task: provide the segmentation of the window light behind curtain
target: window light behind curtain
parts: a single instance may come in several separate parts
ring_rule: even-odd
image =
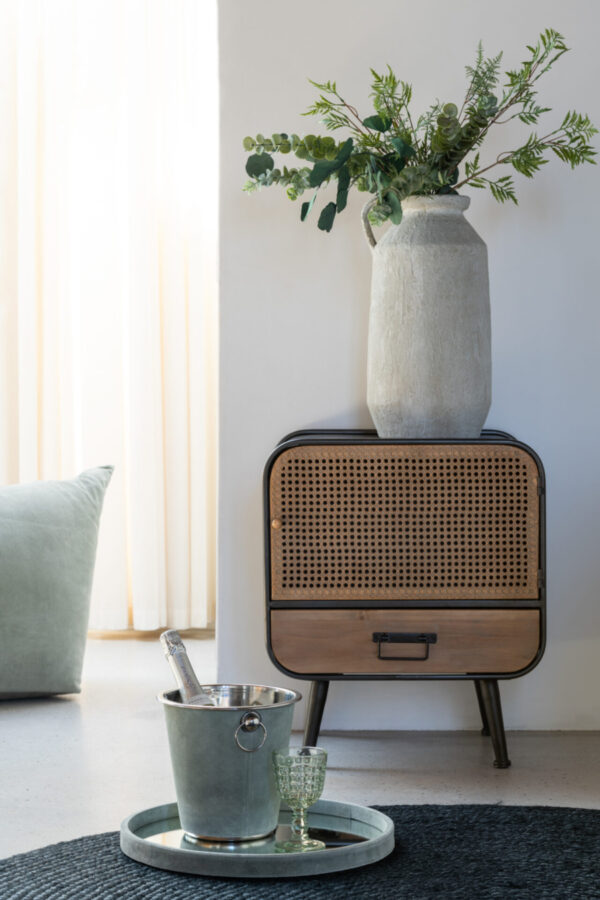
[[[214,549],[217,160],[216,10],[209,0],[0,0],[0,107],[2,126],[0,173],[0,483],[70,477],[89,466],[114,463],[115,472],[106,497],[99,542],[90,627],[105,629],[207,626],[213,621]]]

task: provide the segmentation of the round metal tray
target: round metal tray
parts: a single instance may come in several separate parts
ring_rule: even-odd
[[[308,811],[309,833],[326,843],[326,849],[308,852],[292,853],[275,852],[275,842],[289,839],[291,814],[286,807],[282,807],[276,833],[262,840],[236,843],[211,843],[186,839],[180,824],[176,803],[151,808],[132,815],[122,822],[120,834],[121,849],[130,858],[154,867],[183,873],[227,877],[250,878],[295,877],[340,871],[371,864],[387,856],[394,847],[394,826],[390,817],[368,807],[320,799]]]

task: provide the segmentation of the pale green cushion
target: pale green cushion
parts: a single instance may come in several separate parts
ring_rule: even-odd
[[[107,466],[87,470],[73,480],[43,481],[0,488],[0,698],[79,692],[89,613],[89,606],[100,516],[105,492],[114,468]]]

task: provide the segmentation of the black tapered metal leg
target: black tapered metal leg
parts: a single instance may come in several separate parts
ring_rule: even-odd
[[[309,698],[305,726],[304,737],[303,741],[305,746],[316,746],[318,740],[324,709],[329,687],[329,681],[325,680],[312,681]]]
[[[480,681],[478,679],[474,679],[474,684],[480,712],[482,723],[482,727],[481,734],[485,736],[490,736],[490,731],[481,689]]]
[[[494,766],[498,768],[507,768],[512,764],[508,756],[498,682],[494,679],[479,679],[479,686],[486,718],[489,729],[495,755]]]

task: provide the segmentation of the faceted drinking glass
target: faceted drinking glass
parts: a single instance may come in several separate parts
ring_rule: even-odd
[[[302,747],[283,752],[274,751],[273,759],[277,788],[281,798],[290,808],[292,812],[291,832],[292,836],[290,840],[276,843],[276,850],[280,852],[301,852],[322,849],[326,846],[323,842],[309,837],[306,810],[320,798],[324,786],[327,758],[326,750],[316,747]]]

